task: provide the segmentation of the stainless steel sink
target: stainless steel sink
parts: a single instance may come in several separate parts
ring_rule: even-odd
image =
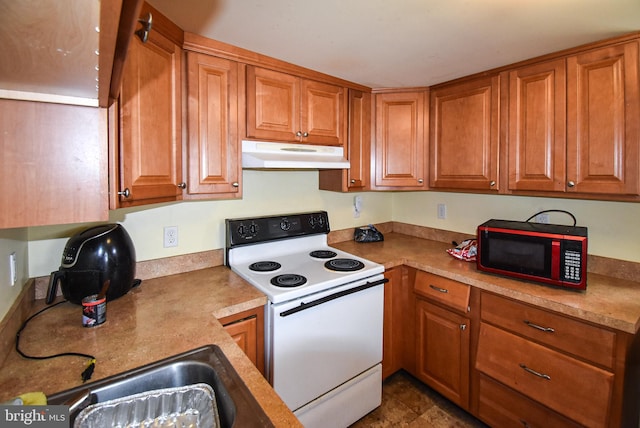
[[[221,427],[273,427],[273,425],[223,353],[217,345],[210,345],[180,354],[94,382],[54,394],[48,397],[48,404],[63,404],[68,403],[88,389],[89,395],[84,405],[72,411],[70,417],[70,427],[82,407],[151,390],[184,386],[199,383],[206,383],[214,389]]]

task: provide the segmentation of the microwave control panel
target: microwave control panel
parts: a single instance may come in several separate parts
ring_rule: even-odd
[[[582,261],[582,255],[580,251],[570,250],[568,249],[564,251],[564,258],[563,256],[564,263],[563,280],[570,281],[578,283],[581,281]]]

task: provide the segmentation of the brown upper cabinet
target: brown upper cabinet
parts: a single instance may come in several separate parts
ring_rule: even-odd
[[[132,38],[125,64],[120,97],[120,132],[117,150],[118,179],[113,181],[118,198],[112,197],[113,208],[179,200],[182,196],[183,181],[182,172],[182,30],[145,4],[141,16],[143,20],[151,11],[154,25],[145,43],[138,37]]]
[[[145,4],[141,16],[145,17],[151,11],[154,24],[145,44],[137,36],[132,39],[124,72],[120,106],[120,134],[110,139],[118,141],[117,166],[112,172],[118,187],[112,190],[112,207],[122,207],[188,199],[241,198],[240,136],[244,132],[245,104],[244,65],[230,60],[181,49],[185,41],[183,31],[153,8]],[[183,107],[183,88],[185,92]]]
[[[375,142],[372,178],[372,189],[379,190],[427,190],[426,169],[426,129],[428,129],[428,105],[426,101],[429,92],[425,90],[417,91],[380,93],[375,93]]]
[[[236,62],[199,53],[187,52],[187,89],[188,93],[187,116],[188,126],[186,170],[187,184],[185,199],[211,198],[215,194],[230,198],[241,198],[241,188],[240,137],[244,106],[242,102],[244,87],[244,66]]]
[[[346,109],[346,92],[343,87],[305,79],[292,75],[258,67],[247,66],[247,137],[272,141],[297,142],[313,144],[341,146],[345,142],[344,131],[347,120]]]
[[[344,191],[363,191],[369,188],[371,157],[371,109],[372,97],[370,93],[349,88],[348,119],[348,138],[346,150],[347,156],[350,163],[350,168],[341,170],[319,170],[319,186],[321,190]]]
[[[567,128],[568,132],[567,141],[568,148],[567,161],[567,190],[571,192],[638,195],[640,186],[639,168],[640,124],[640,100],[638,82],[638,40],[602,48],[567,57]]]
[[[565,187],[566,167],[566,65],[564,59],[560,59],[515,69],[508,72],[509,92],[509,110],[508,169],[509,173],[508,188],[514,190],[564,191]]]
[[[0,229],[44,225],[104,221],[108,220],[107,149],[107,114],[100,108],[36,102],[0,99],[0,219]]]
[[[639,127],[638,122],[640,98],[638,94],[638,41],[633,41],[591,50],[550,61],[528,65],[508,72],[509,79],[508,148],[508,191],[541,191],[625,195],[638,195],[640,180],[638,174]]]
[[[499,149],[499,75],[492,75],[434,87],[431,91],[430,104],[431,123],[430,134],[430,172],[429,187],[437,189],[468,190],[497,192],[499,188],[498,181]]]

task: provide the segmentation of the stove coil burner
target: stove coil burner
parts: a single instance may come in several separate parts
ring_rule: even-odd
[[[309,255],[314,258],[327,259],[332,258],[337,256],[337,253],[333,251],[329,250],[316,250],[309,253]]]
[[[283,275],[278,275],[270,279],[271,284],[278,287],[292,288],[304,285],[308,281],[304,276],[296,274],[281,274]]]
[[[252,263],[249,267],[250,270],[258,272],[267,272],[274,271],[280,268],[281,264],[277,262],[273,261],[260,261],[258,262]]]
[[[330,260],[325,263],[325,267],[330,270],[334,271],[345,272],[356,271],[364,268],[365,267],[364,263],[353,259],[338,258]]]

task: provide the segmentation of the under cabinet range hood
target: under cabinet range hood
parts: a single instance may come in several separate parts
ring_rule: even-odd
[[[344,157],[344,151],[343,147],[287,143],[282,143],[242,140],[242,167],[249,169],[350,169],[349,161]]]

